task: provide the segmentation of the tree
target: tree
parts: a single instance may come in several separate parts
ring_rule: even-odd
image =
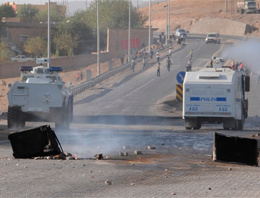
[[[51,6],[50,9],[50,16],[51,22],[60,22],[64,20],[65,16],[64,10],[61,8],[64,8],[58,5],[54,5],[56,6]],[[46,22],[48,21],[48,10],[43,10],[45,11],[41,11],[36,14],[36,18],[41,21]]]
[[[77,54],[88,51],[90,47],[94,40],[93,31],[86,22],[85,19],[85,11],[79,11],[74,14],[74,15],[70,17],[65,19],[57,25],[57,28],[54,34],[58,36],[62,33],[66,32],[69,34],[71,34],[72,38],[76,39],[78,43],[78,45],[72,50]]]
[[[31,38],[29,38],[26,42],[26,43],[24,47],[25,52],[27,52],[27,53],[37,57],[42,57],[45,52],[46,52],[47,48],[47,42],[39,36]]]
[[[0,59],[1,63],[3,63],[9,61],[11,57],[11,52],[7,43],[3,42],[0,42]]]
[[[99,1],[100,27],[100,45],[103,49],[106,45],[107,32],[107,28],[128,28],[129,24],[129,1],[127,0],[116,0],[112,1],[106,0],[101,0]],[[85,23],[87,23],[93,30],[93,34],[96,39],[97,21],[97,8],[96,1],[95,1],[91,3],[89,8],[86,12],[85,16]],[[143,15],[136,10],[131,3],[131,27],[134,28],[139,28],[143,27],[148,17]]]
[[[101,29],[106,28],[126,28],[128,27],[129,19],[129,4],[128,0],[121,0],[111,1],[105,0],[101,0],[99,1],[100,15],[100,27]],[[144,16],[140,13],[131,5],[131,27],[134,28],[138,28],[143,27],[144,24],[148,18],[147,16]],[[96,21],[97,16],[96,1],[95,1],[93,2],[92,2],[89,8],[86,12],[86,19],[89,23],[92,28],[96,28]]]
[[[1,5],[0,8],[0,38],[2,34],[4,29],[4,23],[2,23],[2,17],[14,17],[16,16],[16,12],[15,11],[12,7],[13,6],[7,5]]]
[[[0,8],[0,15],[1,19],[3,17],[16,17],[16,13],[14,9],[13,10],[12,6],[7,4],[8,5],[1,5]]]
[[[61,32],[61,33],[56,35],[53,42],[55,43],[56,49],[56,53],[64,53],[64,55],[66,55],[71,54],[69,55],[73,56],[73,50],[78,44],[78,38],[74,36],[73,38],[70,33],[66,32]],[[56,56],[59,55],[61,54],[56,54]]]
[[[17,16],[21,18],[25,18],[30,19],[36,18],[35,17],[39,11],[38,9],[29,4],[26,5],[25,3],[24,5],[22,5],[20,9],[19,8]]]

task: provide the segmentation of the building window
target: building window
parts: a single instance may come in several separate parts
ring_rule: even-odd
[[[27,35],[19,35],[19,40],[20,42],[24,42],[30,37]]]

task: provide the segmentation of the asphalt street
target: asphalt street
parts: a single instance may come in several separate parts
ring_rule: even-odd
[[[229,45],[230,39],[222,41],[220,45],[206,45],[202,36],[187,39],[185,44],[175,50],[171,57],[173,64],[170,72],[166,71],[165,59],[162,60],[162,68],[161,77],[156,77],[156,64],[149,63],[149,67],[143,71],[140,64],[135,73],[127,71],[101,83],[77,96],[75,100],[74,120],[69,131],[55,131],[65,151],[77,156],[78,160],[14,159],[12,155],[12,149],[7,138],[9,132],[6,128],[6,120],[0,121],[1,135],[0,146],[1,150],[0,157],[0,197],[151,197],[260,197],[259,167],[233,163],[217,162],[212,161],[213,143],[214,132],[220,132],[226,135],[251,137],[259,132],[260,124],[258,116],[260,109],[258,104],[259,98],[258,74],[251,74],[251,90],[248,94],[249,102],[249,117],[246,121],[244,131],[226,131],[222,129],[222,125],[206,125],[197,131],[185,131],[184,122],[180,117],[178,112],[173,112],[171,117],[168,112],[164,114],[156,108],[162,100],[174,96],[177,72],[185,70],[190,50],[193,49],[193,71],[208,64],[210,58]],[[104,160],[95,160],[94,154],[103,154]],[[41,125],[47,123],[28,123],[28,127]],[[141,151],[142,155],[136,155],[134,151]],[[168,50],[160,55],[165,56]],[[126,151],[128,155],[121,156]]]

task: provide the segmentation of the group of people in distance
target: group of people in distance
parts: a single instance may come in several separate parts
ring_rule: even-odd
[[[157,67],[156,74],[159,78],[161,75],[161,70],[160,53],[158,52],[156,52],[156,57]],[[167,71],[170,72],[170,68],[172,63],[171,58],[170,60],[172,53],[172,48],[169,48],[168,55],[166,61],[166,63]],[[192,48],[189,53],[188,65],[186,67],[186,71],[190,71],[192,70],[191,59],[192,61],[193,52]],[[134,73],[135,69],[135,60],[133,59],[131,63],[131,69]],[[147,60],[146,59],[145,55],[142,60],[143,65],[143,69],[145,69]],[[152,60],[153,56],[153,52],[151,49],[150,53],[150,57]]]

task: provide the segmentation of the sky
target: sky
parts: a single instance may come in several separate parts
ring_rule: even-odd
[[[85,10],[90,4],[90,3],[95,0],[50,0],[50,2],[56,2],[60,5],[64,4],[65,5],[67,6],[67,16],[72,16],[76,11]],[[43,5],[46,3],[48,3],[48,0],[9,0],[0,0],[0,5],[7,2],[13,2],[16,4],[36,4]],[[143,4],[143,5],[148,3],[150,1],[148,0],[131,0],[134,6],[140,5]],[[161,1],[166,1],[164,0],[156,0],[156,2]],[[155,0],[152,0],[152,2],[155,2]]]
[[[94,0],[50,0],[50,2],[56,2],[59,4],[64,4],[68,6],[67,10],[67,14],[70,15],[72,15],[75,11],[80,10],[86,9],[86,7]],[[38,4],[43,5],[46,3],[48,3],[48,0],[11,0],[0,0],[0,5],[7,2],[13,2],[16,4]],[[148,2],[148,0],[131,0],[134,6],[139,5],[145,2]],[[162,1],[164,0],[160,0]]]
[[[0,4],[2,4],[8,2],[15,2],[17,4],[44,4],[48,2],[48,0],[12,0],[14,1],[10,0],[0,0]],[[69,2],[76,1],[89,2],[92,0],[55,0],[57,1],[53,0],[49,0],[52,2],[56,2],[60,3],[68,1]]]

